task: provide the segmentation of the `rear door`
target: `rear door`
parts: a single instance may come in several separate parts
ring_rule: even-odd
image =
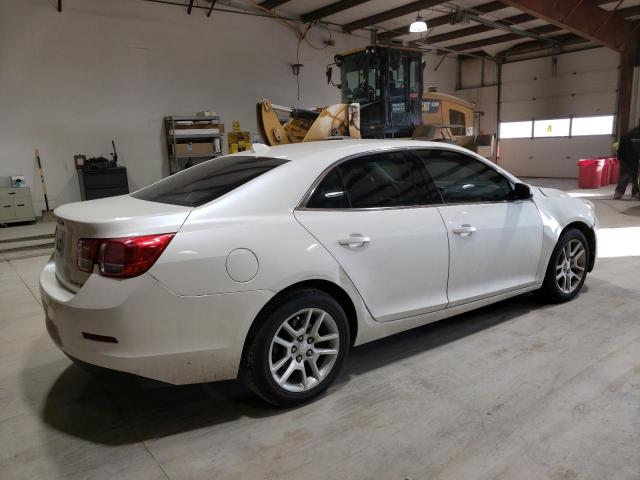
[[[295,211],[296,218],[336,259],[359,291],[373,317],[379,321],[387,321],[442,309],[447,306],[448,242],[444,224],[434,204],[437,198],[437,192],[428,192],[418,170],[420,164],[415,157],[402,150],[393,150],[350,159],[331,169],[317,185],[304,207]]]
[[[450,262],[448,288],[449,305],[454,306],[530,285],[535,282],[542,247],[543,229],[542,219],[537,208],[532,200],[513,200],[513,184],[497,170],[469,155],[445,148],[418,151],[443,199],[443,205],[438,208],[446,225],[450,248]]]

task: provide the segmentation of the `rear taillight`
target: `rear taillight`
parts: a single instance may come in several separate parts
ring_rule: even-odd
[[[152,266],[167,246],[175,233],[108,239],[98,239],[86,238],[78,240],[77,251],[77,265],[80,270],[87,272],[93,272],[94,266],[98,265],[100,274],[107,277],[130,278],[143,274]]]
[[[79,239],[77,246],[76,255],[77,265],[80,270],[87,272],[92,272],[94,265],[97,261],[99,249],[99,243],[103,240],[97,239],[92,239]]]

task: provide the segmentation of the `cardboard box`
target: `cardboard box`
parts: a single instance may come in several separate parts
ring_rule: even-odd
[[[179,156],[180,155],[212,155],[212,156],[216,154],[213,143],[209,142],[194,143],[190,142],[191,143],[184,143],[176,144],[176,149],[175,154]]]

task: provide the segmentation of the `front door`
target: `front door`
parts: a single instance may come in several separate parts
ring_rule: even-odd
[[[447,229],[450,247],[450,261],[448,291],[449,305],[453,306],[524,287],[535,283],[542,246],[543,232],[542,220],[537,208],[532,200],[513,200],[513,185],[506,177],[486,164],[472,157],[456,151],[434,149],[420,153],[443,199],[443,204],[439,209]]]
[[[327,174],[315,190],[305,207],[294,212],[297,220],[332,254],[356,287],[374,318],[383,322],[425,313],[445,308],[448,302],[446,293],[449,251],[447,235],[443,221],[429,194],[416,169],[417,159],[408,157],[401,151],[390,151],[351,159],[337,166]]]

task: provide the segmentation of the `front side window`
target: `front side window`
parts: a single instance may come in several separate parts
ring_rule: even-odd
[[[513,188],[511,183],[501,174],[478,160],[458,152],[446,150],[419,151],[420,156],[424,162],[445,204],[450,203],[466,203],[509,200],[513,198]]]
[[[184,170],[131,194],[133,198],[161,203],[193,207],[197,207],[218,198],[263,174],[287,162],[287,160],[265,157],[243,156],[228,156],[204,162],[188,169]]]
[[[427,195],[426,186],[420,176],[414,159],[408,158],[404,152],[386,152],[353,159],[339,165],[326,175],[318,185],[307,203],[306,208],[361,208],[394,207],[420,205],[431,203],[432,199]]]

